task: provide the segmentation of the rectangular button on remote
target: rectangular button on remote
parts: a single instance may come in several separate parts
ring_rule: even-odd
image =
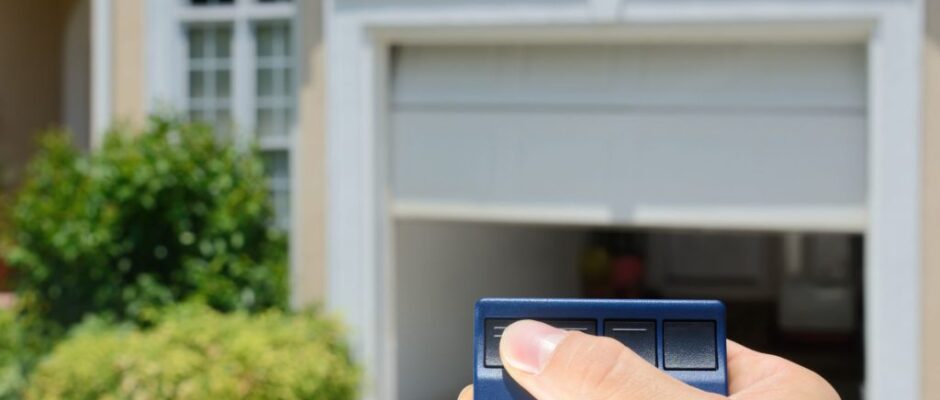
[[[715,321],[670,321],[666,320],[663,324],[664,368],[668,370],[713,370],[717,368]]]
[[[652,365],[657,366],[656,321],[624,321],[608,320],[604,322],[604,336],[608,336],[617,340],[632,350]]]
[[[513,319],[486,319],[485,324],[486,337],[485,338],[485,367],[499,368],[503,366],[499,356],[499,346],[503,331],[513,322],[527,318],[517,318]],[[597,331],[595,320],[568,320],[546,319],[537,319],[537,320],[561,329],[584,332],[595,336]]]

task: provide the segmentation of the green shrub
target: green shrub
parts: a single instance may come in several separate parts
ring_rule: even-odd
[[[220,310],[258,310],[284,306],[286,295],[286,244],[283,235],[272,228],[273,217],[262,163],[257,154],[216,138],[208,127],[155,118],[145,132],[111,131],[101,149],[88,155],[77,152],[65,133],[46,134],[13,207],[14,245],[7,259],[17,272],[17,288],[21,301],[34,313],[68,327],[89,313],[98,313],[122,320],[144,321],[164,306],[195,297]]]
[[[49,332],[50,327],[41,321],[25,315],[15,310],[1,309],[0,314],[0,399],[5,400],[20,399],[23,390],[25,389],[28,375],[41,356],[51,348],[54,337],[59,336],[58,332]]]
[[[8,193],[10,190],[9,183],[5,182],[4,165],[0,162],[0,291],[8,291],[12,289],[11,282],[10,269],[2,256],[7,253],[11,244],[11,229],[12,223],[11,219],[10,196]]]
[[[30,399],[319,399],[343,400],[356,398],[359,373],[351,361],[340,330],[334,322],[311,312],[291,316],[277,311],[251,315],[241,312],[221,314],[204,307],[186,306],[173,311],[149,330],[105,326],[98,321],[82,324],[71,337],[61,342],[33,372],[25,398]]]
[[[24,349],[22,345],[26,338],[24,330],[16,321],[16,314],[8,310],[1,310],[0,315],[0,399],[15,399],[20,390],[25,386],[26,374],[29,369],[30,357]]]

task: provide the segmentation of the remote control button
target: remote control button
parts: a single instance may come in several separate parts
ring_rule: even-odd
[[[714,321],[664,321],[663,326],[664,366],[666,370],[717,370],[716,339],[716,326]]]
[[[499,347],[502,335],[506,327],[516,321],[528,318],[517,318],[513,319],[486,319],[484,326],[484,367],[498,368],[503,366],[499,354]],[[535,319],[539,321],[558,328],[571,331],[579,331],[589,334],[596,335],[596,321],[592,320],[577,320]]]
[[[633,351],[638,355],[654,366],[658,366],[657,358],[656,327],[656,321],[629,321],[607,320],[605,323],[604,335],[612,338],[620,342]]]
[[[595,320],[540,320],[539,321],[563,330],[572,331],[579,331],[583,333],[594,335],[597,335],[596,325],[597,325]]]

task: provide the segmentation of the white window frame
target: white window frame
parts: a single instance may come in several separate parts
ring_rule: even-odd
[[[262,3],[257,0],[234,0],[232,5],[216,5],[194,6],[187,0],[148,0],[146,11],[147,83],[146,109],[150,112],[158,112],[168,109],[178,112],[188,111],[188,51],[187,26],[197,24],[230,23],[232,31],[231,64],[231,114],[234,120],[234,136],[239,143],[246,144],[255,140],[263,152],[285,151],[289,161],[289,181],[271,181],[271,190],[296,189],[294,169],[295,159],[293,148],[298,129],[297,90],[292,96],[294,118],[289,121],[285,135],[261,137],[255,137],[256,117],[256,44],[254,30],[257,22],[284,21],[289,23],[292,46],[290,57],[292,83],[297,86],[299,73],[299,18],[297,0],[288,2]],[[289,231],[294,219],[292,215],[286,227]],[[294,209],[291,204],[291,216]]]
[[[400,3],[390,7],[353,7],[334,0],[326,4],[328,108],[331,118],[327,121],[328,193],[328,306],[342,313],[353,330],[353,348],[367,368],[369,399],[396,399],[397,379],[394,243],[394,215],[387,169],[390,147],[387,137],[388,62],[390,46],[417,43],[453,44],[612,42],[699,41],[709,37],[728,40],[830,40],[866,44],[868,51],[868,197],[865,224],[859,229],[866,234],[865,279],[865,397],[871,399],[920,398],[922,380],[920,278],[920,108],[922,28],[921,2],[798,2],[779,0],[752,2],[698,0],[680,2],[603,0],[509,4],[459,2],[448,6],[420,8]]]

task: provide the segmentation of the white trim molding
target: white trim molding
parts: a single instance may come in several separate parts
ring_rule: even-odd
[[[147,81],[145,88],[145,109],[148,113],[165,112],[181,104],[185,101],[185,87],[183,81],[182,68],[177,68],[184,60],[182,31],[178,26],[178,15],[179,1],[147,0],[146,9],[146,61],[145,65]]]
[[[869,166],[869,224],[866,238],[864,279],[865,301],[865,398],[870,399],[920,399],[922,390],[921,335],[921,238],[920,226],[921,172],[920,168],[922,70],[921,54],[923,35],[920,3],[916,1],[885,10],[869,40],[869,107],[870,111]]]
[[[645,42],[758,41],[822,41],[868,45],[869,133],[868,207],[863,210],[811,210],[791,216],[816,224],[822,218],[836,231],[861,231],[867,234],[865,277],[866,399],[919,398],[921,390],[920,337],[919,158],[921,11],[920,2],[862,2],[854,1],[810,2],[770,1],[747,3],[736,1],[619,1],[597,0],[585,3],[472,2],[426,7],[405,4],[376,6],[351,5],[335,0],[326,2],[328,146],[328,306],[342,313],[353,330],[352,342],[357,355],[367,368],[367,399],[397,399],[395,301],[392,224],[399,217],[494,219],[506,214],[506,210],[469,208],[445,210],[439,205],[392,203],[387,165],[390,150],[387,141],[388,53],[391,46],[430,42],[448,44]],[[571,221],[584,217],[604,222],[603,210],[568,209]],[[668,224],[661,213],[651,212],[646,217],[663,225]],[[702,210],[685,210],[695,215],[704,215]],[[529,215],[535,221],[545,215]]]

